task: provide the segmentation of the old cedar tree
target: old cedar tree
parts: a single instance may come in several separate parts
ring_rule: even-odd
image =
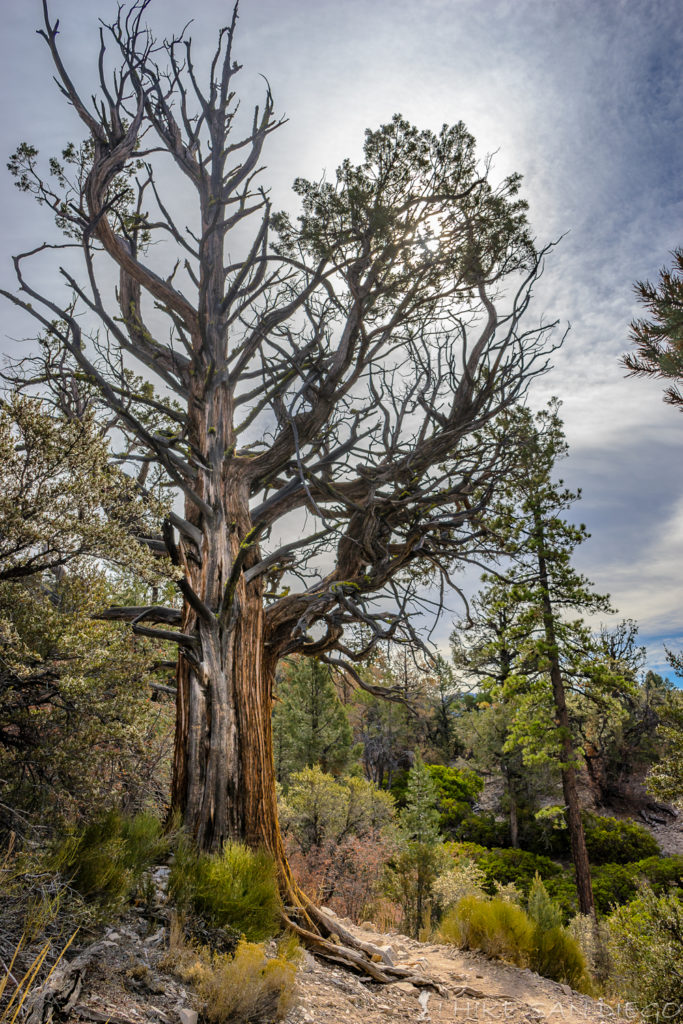
[[[508,458],[506,440],[479,429],[519,398],[531,377],[545,367],[550,325],[521,325],[543,257],[530,239],[517,175],[495,186],[475,159],[473,139],[461,123],[435,133],[415,129],[400,117],[366,136],[362,164],[345,161],[332,181],[296,181],[303,212],[296,222],[272,213],[268,193],[257,185],[262,146],[278,125],[270,92],[242,133],[232,84],[239,69],[232,54],[237,13],[220,33],[213,60],[200,74],[184,34],[159,44],[143,22],[150,0],[139,0],[100,31],[99,95],[86,103],[63,63],[46,1],[43,30],[61,91],[89,131],[89,142],[40,175],[37,150],[23,143],[10,164],[19,185],[49,207],[82,259],[83,274],[61,267],[63,290],[45,294],[26,276],[27,254],[14,259],[20,292],[4,294],[39,322],[50,358],[41,377],[50,386],[87,387],[96,405],[132,439],[142,465],[154,464],[184,496],[184,514],[171,513],[162,539],[181,576],[182,615],[152,606],[118,610],[142,634],[171,639],[179,645],[173,801],[200,848],[215,849],[229,836],[267,847],[277,859],[288,903],[301,901],[288,872],[277,822],[271,731],[271,700],[276,663],[293,652],[339,666],[368,687],[352,666],[384,641],[415,639],[408,613],[430,575],[445,582],[458,558],[488,543],[479,523],[482,506]],[[154,393],[132,385],[123,361],[133,355],[158,383]],[[160,190],[173,171],[198,204],[190,229],[186,202]],[[107,260],[117,269],[118,287],[106,273]],[[257,226],[237,257],[251,222]],[[152,414],[166,426],[149,427]]]

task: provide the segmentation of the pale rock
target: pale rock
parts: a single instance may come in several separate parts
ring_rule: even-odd
[[[418,997],[419,993],[417,988],[409,982],[398,982],[393,985],[393,989],[407,995]]]
[[[385,962],[393,966],[396,960],[396,952],[391,945],[376,946],[378,951],[382,956]]]
[[[162,926],[153,934],[148,937],[143,941],[146,946],[156,946],[160,944],[164,940],[166,928]]]
[[[304,950],[302,953],[300,963],[300,968],[303,972],[308,973],[313,972],[316,968],[316,963],[315,959],[310,952]]]
[[[177,1011],[181,1024],[197,1024],[198,1020],[198,1012],[189,1008],[184,1007]]]

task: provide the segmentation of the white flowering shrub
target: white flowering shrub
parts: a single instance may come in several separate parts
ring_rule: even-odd
[[[434,884],[433,894],[436,905],[442,910],[446,910],[454,906],[464,897],[473,896],[483,900],[488,898],[482,888],[485,877],[483,870],[479,868],[473,860],[467,858],[460,861],[457,866],[438,877]]]

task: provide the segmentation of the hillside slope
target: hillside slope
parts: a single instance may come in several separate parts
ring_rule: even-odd
[[[404,982],[381,986],[305,953],[297,975],[296,1002],[285,1018],[285,1024],[401,1024],[420,1020],[432,1024],[475,1021],[515,1024],[597,1024],[608,1019],[613,1024],[626,1017],[629,1009],[608,1006],[540,976],[490,959],[481,954],[413,940],[399,933],[381,934],[365,926],[359,929],[345,919],[343,923],[363,939],[383,947],[395,962],[410,967],[435,983],[433,988],[419,988]],[[164,963],[169,937],[165,925],[150,932],[150,923],[140,914],[131,914],[123,923],[105,933],[104,938],[73,955],[68,964],[63,961],[50,982],[30,998],[29,1024],[39,1024],[56,1018],[68,1024],[83,1022],[118,1024],[195,1024],[201,1007],[192,990],[170,975]]]

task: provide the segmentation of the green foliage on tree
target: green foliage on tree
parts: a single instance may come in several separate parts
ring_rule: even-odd
[[[609,919],[609,951],[612,962],[612,985],[622,999],[631,999],[640,1009],[655,1008],[662,1014],[676,1014],[683,1002],[683,902],[678,892],[657,896],[645,886],[638,897],[630,903],[616,909]]]
[[[413,751],[417,748],[423,750],[429,742],[433,706],[431,702],[433,677],[428,667],[405,647],[392,655],[375,657],[372,662],[361,670],[369,684],[376,688],[381,687],[379,693],[362,691],[355,694],[349,706],[356,738],[362,745],[362,761],[365,774],[379,786],[389,788],[401,805],[404,800],[405,783]],[[388,700],[381,698],[382,690],[396,699]]]
[[[439,833],[438,789],[427,767],[416,753],[414,764],[409,773],[405,806],[399,814],[400,836],[398,852],[388,865],[387,880],[387,891],[403,908],[405,928],[409,934],[417,938],[427,922],[433,885],[447,862],[447,856]]]
[[[635,283],[635,292],[648,314],[648,319],[637,319],[632,322],[630,339],[636,351],[628,353],[621,360],[632,375],[655,377],[672,383],[665,389],[665,402],[683,408],[683,395],[680,390],[680,385],[683,380],[683,247],[673,251],[673,263],[671,268],[661,268],[658,284],[654,285],[647,281]]]
[[[95,557],[158,584],[172,574],[168,560],[155,557],[140,539],[158,534],[167,505],[147,494],[113,462],[109,444],[87,407],[69,416],[38,400],[15,396],[0,402],[0,580],[18,580],[43,571],[61,569],[76,558]]]
[[[437,799],[437,807],[439,814],[439,831],[445,836],[454,831],[472,810],[472,806],[483,789],[484,781],[476,772],[462,768],[449,767],[441,765],[426,765],[432,780],[436,785]]]
[[[656,738],[660,753],[660,757],[650,770],[647,779],[647,788],[655,796],[683,808],[683,692],[678,689],[670,689],[657,709],[658,723]],[[683,655],[668,652],[670,663],[678,675],[683,677]]]
[[[169,656],[164,644],[132,635],[127,626],[93,620],[92,615],[104,605],[122,599],[122,589],[99,568],[73,565],[58,581],[49,573],[0,584],[0,776],[3,782],[0,828],[22,834],[36,826],[49,831],[113,808],[128,812],[150,810],[162,813],[168,798],[174,707],[164,692],[167,676],[156,665]]]
[[[541,766],[530,764],[524,759],[524,746],[512,739],[512,728],[520,709],[514,682],[516,676],[525,676],[533,667],[533,661],[527,662],[534,621],[523,614],[525,607],[515,586],[485,574],[483,588],[472,602],[469,622],[458,623],[451,635],[453,659],[459,673],[470,681],[477,694],[467,713],[463,715],[458,724],[461,742],[473,764],[482,772],[494,771],[502,776],[505,786],[505,808],[509,817],[503,839],[500,823],[493,823],[485,817],[475,818],[471,816],[460,832],[461,837],[491,846],[509,842],[514,847],[520,846],[520,817],[536,805],[536,797],[541,794],[546,798],[552,794],[556,775],[547,763]]]
[[[428,767],[422,761],[420,755],[416,754],[414,763],[408,774],[406,797],[406,804],[400,814],[400,823],[406,838],[411,842],[428,845],[441,841],[439,830],[438,787]]]
[[[460,687],[454,665],[438,654],[428,677],[428,687],[425,693],[427,713],[429,717],[427,734],[431,751],[436,755],[436,759],[449,763],[464,749],[457,725],[468,705],[468,694]]]
[[[644,827],[633,821],[589,814],[584,812],[583,818],[587,849],[592,864],[627,863],[659,855],[661,851],[656,840]]]
[[[549,930],[562,924],[562,917],[558,906],[552,901],[540,876],[537,871],[531,884],[527,900],[527,912],[532,920],[543,930]]]
[[[589,867],[576,780],[578,760],[577,711],[585,700],[609,702],[613,695],[632,685],[632,677],[608,657],[580,616],[610,610],[608,597],[594,593],[590,581],[572,567],[572,553],[587,535],[585,526],[569,523],[564,515],[579,496],[554,479],[555,462],[566,454],[567,448],[556,401],[534,417],[527,409],[516,409],[503,426],[518,445],[518,462],[490,524],[506,538],[512,563],[511,584],[494,587],[493,615],[505,612],[508,623],[503,631],[489,630],[501,671],[487,686],[492,695],[515,701],[516,710],[506,747],[520,746],[526,764],[555,763],[559,768],[581,912],[591,914],[593,907]],[[511,643],[509,622],[515,623]]]
[[[329,668],[316,659],[299,659],[286,667],[277,689],[278,700],[273,710],[273,740],[276,774],[279,782],[286,784],[293,773],[317,764],[324,773],[340,774],[348,767],[353,751],[353,737],[346,710],[339,698]]]
[[[391,825],[394,819],[394,801],[390,794],[379,790],[370,782],[360,777],[336,779],[323,771],[318,764],[293,774],[286,795],[280,794],[279,809],[283,834],[293,836],[302,851],[307,852],[311,847],[326,844],[338,845],[350,835],[362,838]]]

